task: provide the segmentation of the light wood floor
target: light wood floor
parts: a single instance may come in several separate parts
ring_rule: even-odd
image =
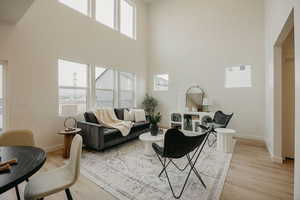
[[[284,165],[273,163],[271,162],[270,157],[263,142],[250,140],[238,139],[233,156],[230,167],[221,198],[223,200],[288,200],[293,198],[293,161],[287,161]],[[83,176],[81,176],[76,184],[70,188],[74,199],[79,200],[117,200],[112,196],[106,192]],[[44,166],[41,171],[46,171],[63,165],[63,160],[61,156],[61,151],[56,152],[50,153],[49,152],[46,164]],[[16,200],[14,188],[6,193],[0,196],[0,200]],[[61,200],[66,199],[64,192],[59,193],[46,198],[46,200]],[[22,190],[25,184],[21,184],[20,189]]]

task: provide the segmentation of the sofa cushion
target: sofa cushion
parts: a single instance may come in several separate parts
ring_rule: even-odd
[[[85,112],[84,115],[85,121],[87,122],[99,124],[99,123],[96,117],[93,112]]]
[[[148,121],[145,121],[141,122],[135,122],[133,125],[133,127],[143,127],[148,128],[150,124]]]

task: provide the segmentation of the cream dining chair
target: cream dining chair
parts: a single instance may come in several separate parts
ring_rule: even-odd
[[[62,167],[46,172],[41,173],[36,175],[31,178],[25,188],[24,197],[25,200],[37,200],[42,199],[45,197],[64,190],[68,199],[69,200],[73,200],[69,189],[77,180],[79,176],[80,172],[80,163],[82,147],[82,137],[77,134],[74,138],[72,142],[69,163]]]
[[[0,146],[33,146],[35,145],[34,138],[32,131],[28,130],[8,130],[10,131],[6,131],[1,134],[0,135]],[[20,195],[18,187],[18,185],[15,186],[15,187],[17,198],[18,199],[20,199]]]
[[[8,130],[10,131],[6,131],[1,134],[0,135],[0,146],[33,146],[35,145],[34,138],[32,131],[28,130]]]

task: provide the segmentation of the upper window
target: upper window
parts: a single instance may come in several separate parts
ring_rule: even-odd
[[[154,78],[154,90],[157,91],[166,91],[168,90],[168,86],[169,78],[168,74],[157,74],[159,75],[155,75]]]
[[[242,66],[227,67],[225,70],[225,87],[228,88],[250,87],[252,86],[251,75],[251,66],[249,65],[240,65]]]
[[[115,12],[115,1],[113,0],[96,0],[95,3],[95,14],[96,20],[112,28],[114,28]]]
[[[95,101],[96,107],[113,107],[114,105],[114,72],[112,69],[108,69],[95,66],[95,91],[96,103]]]
[[[133,73],[123,72],[119,72],[119,107],[123,107],[130,108],[135,107],[135,74]]]
[[[111,28],[116,30],[125,35],[135,40],[136,34],[136,18],[135,20],[136,12],[136,7],[134,2],[130,0],[57,0],[60,2],[88,16]]]
[[[135,7],[133,3],[127,0],[120,0],[120,30],[121,32],[129,37],[134,38],[135,36]]]
[[[58,60],[59,82],[59,114],[65,116],[70,116],[85,112],[86,111],[87,95],[87,75],[88,65],[62,60]]]
[[[60,0],[58,1],[80,12],[86,15],[88,15],[88,1],[90,0]]]

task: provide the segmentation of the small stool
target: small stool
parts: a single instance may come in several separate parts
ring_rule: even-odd
[[[231,129],[222,128],[218,128],[216,129],[215,129],[217,133],[217,150],[223,152],[228,153],[232,153],[234,145],[233,136],[236,132],[235,130]]]

